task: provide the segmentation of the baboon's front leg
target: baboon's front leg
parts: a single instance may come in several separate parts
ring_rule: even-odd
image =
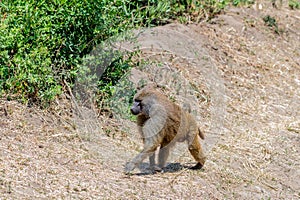
[[[159,167],[161,168],[165,167],[167,159],[169,155],[170,150],[170,146],[168,145],[164,146],[162,146],[160,147],[159,156]]]
[[[154,153],[154,151],[152,150],[145,149],[140,153],[131,161],[126,164],[125,169],[125,173],[129,173],[137,167],[145,158]]]
[[[155,162],[155,151],[149,158],[150,166],[150,170],[153,172],[157,172],[161,171],[161,168],[156,165]]]
[[[155,164],[155,151],[153,154],[149,156],[149,160],[150,168],[154,168]]]
[[[155,162],[154,157],[155,151],[159,145],[160,144],[156,144],[156,139],[152,138],[147,138],[144,145],[144,148],[141,153],[138,154],[132,161],[127,163],[125,167],[125,173],[129,173],[141,163],[146,157],[150,156],[150,159],[153,159],[153,162]],[[151,161],[152,163],[152,160]]]

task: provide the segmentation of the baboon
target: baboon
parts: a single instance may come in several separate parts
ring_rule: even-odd
[[[197,164],[190,169],[201,169],[204,164],[206,159],[203,153],[199,138],[204,139],[204,134],[200,131],[194,118],[189,112],[190,110],[190,105],[185,109],[183,109],[179,106],[171,101],[165,96],[159,92],[152,86],[146,86],[135,94],[133,105],[130,110],[132,114],[137,115],[137,123],[139,131],[143,139],[144,145],[143,149],[132,161],[127,163],[125,167],[125,172],[129,173],[142,162],[149,155],[150,169],[156,171],[161,171],[165,166],[169,153],[171,147],[177,142],[187,141],[189,151],[197,162]],[[158,166],[155,165],[155,151],[160,146],[158,157]]]

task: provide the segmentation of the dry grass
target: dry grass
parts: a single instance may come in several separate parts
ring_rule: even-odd
[[[278,10],[267,7],[261,10],[237,8],[229,10],[209,24],[184,26],[176,24],[154,29],[159,35],[143,33],[140,37],[143,59],[151,61],[148,67],[133,73],[163,85],[163,91],[179,104],[189,101],[202,129],[206,132],[208,138],[204,142],[209,160],[202,171],[190,171],[183,167],[194,162],[183,144],[176,147],[170,159],[169,169],[166,173],[142,174],[138,171],[132,176],[123,175],[123,165],[141,149],[141,142],[137,134],[134,123],[128,120],[119,120],[97,115],[93,110],[76,106],[69,96],[62,98],[49,110],[40,110],[36,108],[29,108],[14,101],[0,100],[0,199],[100,199],[265,199],[300,199],[300,180],[300,89],[300,42],[299,10],[289,11],[285,6]],[[268,14],[274,16],[283,32],[279,35],[264,25],[262,17]]]

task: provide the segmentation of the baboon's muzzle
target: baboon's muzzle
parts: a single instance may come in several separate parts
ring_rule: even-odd
[[[130,110],[133,115],[138,115],[140,111],[134,107],[133,108],[132,106]]]

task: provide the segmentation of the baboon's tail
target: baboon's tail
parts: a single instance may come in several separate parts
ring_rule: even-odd
[[[204,134],[200,129],[199,127],[198,129],[198,133],[200,137],[200,138],[204,140],[205,138]]]

